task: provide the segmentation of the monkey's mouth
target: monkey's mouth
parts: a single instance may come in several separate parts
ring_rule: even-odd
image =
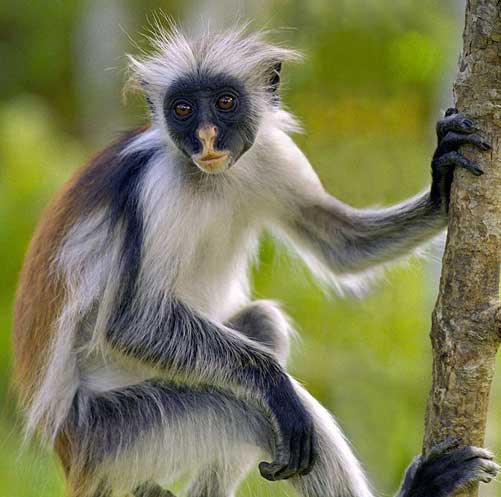
[[[229,167],[230,163],[231,156],[229,152],[223,151],[225,152],[210,152],[204,155],[193,156],[193,160],[196,165],[203,171],[210,174],[213,174],[221,172],[225,170]]]

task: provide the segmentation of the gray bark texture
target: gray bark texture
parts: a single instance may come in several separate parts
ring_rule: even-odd
[[[500,274],[501,234],[501,0],[467,0],[462,52],[454,88],[456,108],[474,120],[480,131],[494,147],[488,152],[481,152],[465,146],[465,155],[475,160],[484,169],[484,175],[478,178],[463,170],[456,170],[451,197],[448,238],[443,263],[439,294],[432,318],[433,382],[428,401],[425,425],[424,451],[428,450],[432,445],[451,436],[461,437],[463,443],[484,446],[489,394],[495,368],[495,360],[501,336]],[[456,494],[465,497],[475,497],[479,488],[473,487]]]

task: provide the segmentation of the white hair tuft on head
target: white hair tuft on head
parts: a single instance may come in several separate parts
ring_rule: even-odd
[[[268,89],[276,66],[287,61],[299,61],[302,57],[299,52],[266,41],[266,37],[270,35],[270,31],[264,30],[250,33],[248,23],[220,32],[212,32],[209,27],[206,32],[193,39],[186,35],[174,21],[168,19],[168,28],[162,27],[158,21],[148,38],[153,51],[138,58],[128,54],[130,75],[128,87],[145,91],[150,95],[163,90],[179,78],[195,75],[217,75],[224,74],[240,79],[253,92],[261,93]]]

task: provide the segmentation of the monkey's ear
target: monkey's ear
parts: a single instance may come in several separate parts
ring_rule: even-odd
[[[279,93],[278,93],[280,82],[280,75],[282,66],[282,62],[277,62],[279,63],[274,64],[271,70],[269,81],[269,90],[272,94],[274,100],[278,103],[279,97]]]
[[[153,101],[149,95],[148,96],[148,91],[150,87],[150,86],[146,81],[142,80],[141,80],[139,84],[145,96],[145,99],[152,114],[154,113],[154,106]]]

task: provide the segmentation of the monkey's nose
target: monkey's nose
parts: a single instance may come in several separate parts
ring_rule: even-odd
[[[214,151],[214,143],[217,136],[217,127],[211,124],[206,124],[201,127],[197,130],[197,134],[203,145],[204,151],[205,153]]]

